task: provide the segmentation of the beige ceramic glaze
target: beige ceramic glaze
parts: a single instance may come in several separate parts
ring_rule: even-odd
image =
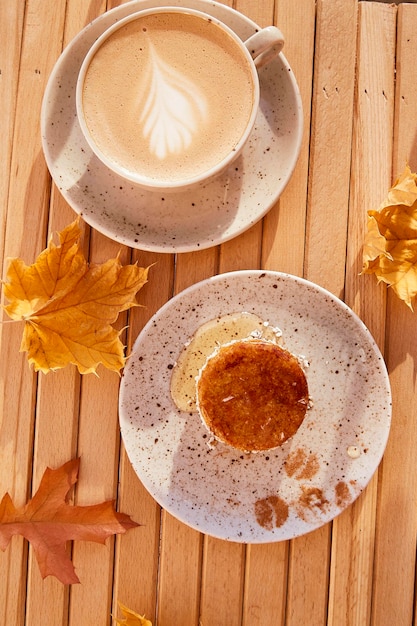
[[[390,426],[391,408],[390,386],[384,361],[370,333],[357,316],[340,300],[315,284],[287,274],[263,271],[242,271],[217,276],[192,286],[172,299],[156,313],[138,337],[122,381],[120,400],[120,422],[125,446],[134,468],[144,485],[161,505],[180,520],[203,532],[225,539],[246,542],[268,542],[292,538],[317,528],[334,518],[358,497],[377,468],[385,448]],[[214,446],[197,413],[180,411],[172,400],[170,390],[171,374],[183,347],[206,321],[241,310],[254,313],[282,331],[281,345],[290,352],[304,357],[309,364],[306,369],[311,405],[301,426],[295,435],[280,448],[255,454],[245,454],[220,443]]]
[[[153,0],[134,0],[103,15],[82,31],[67,47],[57,62],[47,85],[43,102],[41,126],[43,148],[48,167],[59,190],[73,209],[90,225],[115,240],[134,248],[160,252],[188,252],[206,248],[225,242],[245,231],[262,218],[275,203],[288,183],[297,161],[301,145],[303,127],[301,98],[293,72],[282,52],[266,66],[259,70],[260,94],[260,105],[253,130],[239,157],[226,171],[197,190],[164,194],[143,189],[133,183],[127,183],[101,162],[94,154],[82,134],[76,113],[76,83],[83,60],[94,41],[108,28],[118,20],[138,10],[154,6]],[[189,0],[188,6],[215,16],[235,31],[241,39],[247,39],[260,29],[257,25],[239,12],[221,4],[204,0]],[[175,6],[180,2],[171,1],[164,4]]]

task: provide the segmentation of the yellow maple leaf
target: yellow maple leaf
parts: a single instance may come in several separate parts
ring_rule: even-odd
[[[25,322],[20,350],[27,352],[29,363],[33,364],[36,371],[47,372],[61,368],[71,363],[77,366],[80,373],[95,373],[99,364],[118,372],[125,364],[124,347],[120,339],[120,332],[112,327],[120,312],[138,305],[135,295],[147,281],[148,268],[140,268],[136,264],[123,266],[117,257],[102,264],[88,264],[80,247],[81,230],[77,219],[59,233],[59,245],[50,240],[48,246],[38,257],[35,263],[28,266],[19,258],[10,259],[4,285],[4,295],[8,302],[4,309],[11,319]]]
[[[142,616],[133,611],[122,604],[122,603],[118,602],[119,607],[123,614],[124,619],[122,620],[115,618],[117,624],[124,626],[153,626],[150,620],[146,619],[144,615]]]
[[[390,286],[399,297],[412,309],[412,303],[417,294],[417,175],[411,172],[409,165],[396,181],[378,210],[368,210],[368,231],[364,241],[363,254],[363,268],[362,273],[375,274],[378,280],[384,282]]]

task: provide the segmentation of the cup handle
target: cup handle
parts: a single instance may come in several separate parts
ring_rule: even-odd
[[[268,63],[279,54],[283,47],[284,43],[284,37],[280,30],[274,26],[270,26],[264,28],[257,32],[245,41],[244,44],[249,51],[254,61],[255,65],[258,69]]]

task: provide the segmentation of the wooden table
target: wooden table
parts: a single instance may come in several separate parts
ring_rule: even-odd
[[[76,504],[91,504],[114,498],[118,508],[143,525],[102,545],[75,541],[71,554],[81,585],[64,586],[51,576],[42,581],[32,550],[24,539],[15,536],[5,552],[0,552],[0,623],[12,625],[88,626],[110,624],[119,600],[160,626],[348,625],[399,626],[412,625],[416,609],[414,596],[417,519],[415,453],[417,446],[416,364],[417,322],[411,310],[370,276],[360,276],[367,209],[377,208],[407,160],[414,172],[417,167],[417,5],[411,4],[392,5],[354,0],[234,0],[233,6],[261,25],[277,22],[286,36],[285,54],[297,77],[304,105],[305,131],[301,154],[294,174],[282,197],[264,219],[241,236],[216,248],[176,256],[121,249],[122,261],[137,260],[141,266],[158,261],[158,286],[151,281],[139,294],[145,308],[131,312],[127,340],[130,345],[150,316],[176,292],[210,275],[238,269],[265,268],[303,276],[330,290],[352,307],[370,329],[385,356],[393,391],[393,417],[389,442],[379,470],[359,499],[331,523],[295,540],[264,545],[244,545],[202,536],[160,509],[133,472],[120,439],[118,420],[118,376],[106,370],[82,377],[71,367],[49,375],[35,375],[19,350],[22,326],[10,323],[1,325],[0,497],[8,490],[16,504],[23,504],[36,489],[46,466],[56,467],[79,455],[82,461],[74,498]],[[2,157],[0,164],[1,216],[0,260],[18,255],[31,264],[46,244],[49,235],[72,221],[75,215],[51,182],[40,144],[40,106],[48,77],[62,50],[89,21],[119,2],[100,0],[3,0],[0,5],[1,133]],[[116,255],[121,246],[84,225],[89,258],[99,263]]]

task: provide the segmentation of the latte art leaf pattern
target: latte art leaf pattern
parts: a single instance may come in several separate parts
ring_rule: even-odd
[[[182,73],[172,67],[160,58],[150,41],[150,65],[145,84],[144,91],[146,98],[140,121],[143,126],[143,136],[148,143],[150,151],[161,160],[165,159],[169,154],[179,154],[189,147],[198,128],[207,118],[207,103],[205,95],[200,88]]]
[[[122,176],[144,185],[172,188],[205,177],[213,168],[219,169],[230,156],[234,156],[252,116],[254,93],[253,68],[247,58],[242,58],[240,46],[231,37],[228,41],[214,21],[175,11],[161,11],[130,20],[117,26],[104,41],[99,41],[97,51],[93,46],[91,59],[87,57],[86,74],[83,89],[83,113],[92,140],[111,168],[121,172]]]

